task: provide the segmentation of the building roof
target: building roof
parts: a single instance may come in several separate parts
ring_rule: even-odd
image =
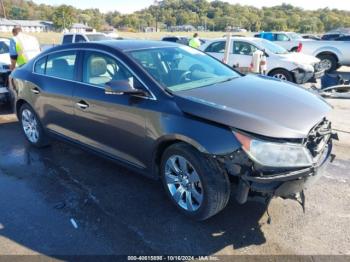
[[[0,26],[16,26],[17,24],[10,20],[1,18],[0,21]]]
[[[45,25],[41,22],[43,21],[35,20],[10,20],[13,22],[18,25],[22,27],[45,27]]]
[[[71,29],[90,29],[92,28],[84,24],[80,23],[73,23],[71,27]]]

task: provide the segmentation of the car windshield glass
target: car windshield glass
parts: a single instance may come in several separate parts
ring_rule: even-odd
[[[90,40],[88,41],[100,41],[104,40],[108,40],[112,39],[102,34],[89,34],[85,36]]]
[[[298,40],[303,39],[302,36],[296,33],[288,33],[288,36],[293,40]]]
[[[263,49],[267,50],[275,54],[286,54],[288,53],[287,49],[284,48],[270,41],[262,39],[261,41],[261,45]]]
[[[215,84],[221,82],[227,81],[240,76],[237,72],[224,65],[217,60],[195,49],[185,46],[181,46],[177,47],[170,47],[130,51],[130,55],[159,83],[173,92],[193,89]]]

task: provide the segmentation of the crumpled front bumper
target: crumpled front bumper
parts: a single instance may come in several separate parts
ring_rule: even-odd
[[[294,171],[265,173],[262,172],[260,176],[253,175],[247,171],[239,178],[238,188],[236,192],[236,199],[240,204],[244,204],[247,200],[249,194],[254,193],[267,198],[273,197],[273,196],[285,198],[294,198],[299,193],[313,184],[323,175],[328,164],[332,159],[332,144],[330,141],[323,151],[321,156],[316,164],[312,167]]]
[[[324,70],[318,71],[305,71],[301,69],[295,69],[297,70],[293,70],[292,72],[294,76],[295,82],[298,84],[303,84],[309,82],[316,82],[316,80],[322,77],[325,73],[325,71]]]

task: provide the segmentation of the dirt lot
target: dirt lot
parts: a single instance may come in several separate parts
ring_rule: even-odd
[[[306,192],[306,214],[295,201],[273,200],[269,210],[272,217],[272,224],[268,225],[264,204],[253,202],[241,206],[231,201],[224,211],[206,222],[193,222],[177,212],[166,198],[159,182],[150,180],[112,163],[64,143],[56,142],[49,148],[39,150],[29,146],[21,133],[17,119],[3,108],[0,109],[0,254],[42,254],[53,257],[59,255],[82,254],[199,254],[203,255],[254,254],[297,254],[301,255],[338,254],[350,254],[350,100],[327,100],[335,107],[330,117],[333,122],[333,126],[338,132],[341,140],[335,144],[336,160],[328,167],[326,175],[321,178],[315,186]],[[350,79],[349,69],[343,69],[344,73]],[[73,226],[75,221],[77,228]]]

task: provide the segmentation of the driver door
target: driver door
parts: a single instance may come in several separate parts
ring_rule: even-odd
[[[76,87],[73,94],[75,120],[74,124],[76,131],[79,135],[79,141],[83,144],[116,159],[122,160],[140,168],[145,168],[143,161],[145,153],[143,151],[144,146],[146,110],[144,110],[152,100],[147,97],[136,97],[125,94],[121,95],[105,94],[105,87],[111,80],[126,81],[135,88],[147,91],[132,73],[125,67],[121,61],[105,53],[101,53],[97,51],[85,51],[82,66],[81,81]]]
[[[232,55],[234,63],[233,65],[235,69],[236,69],[242,73],[246,73],[249,72],[252,61],[252,56],[254,52],[258,50],[259,49],[255,46],[247,42],[241,41],[235,41],[234,40],[232,49],[233,47]]]

